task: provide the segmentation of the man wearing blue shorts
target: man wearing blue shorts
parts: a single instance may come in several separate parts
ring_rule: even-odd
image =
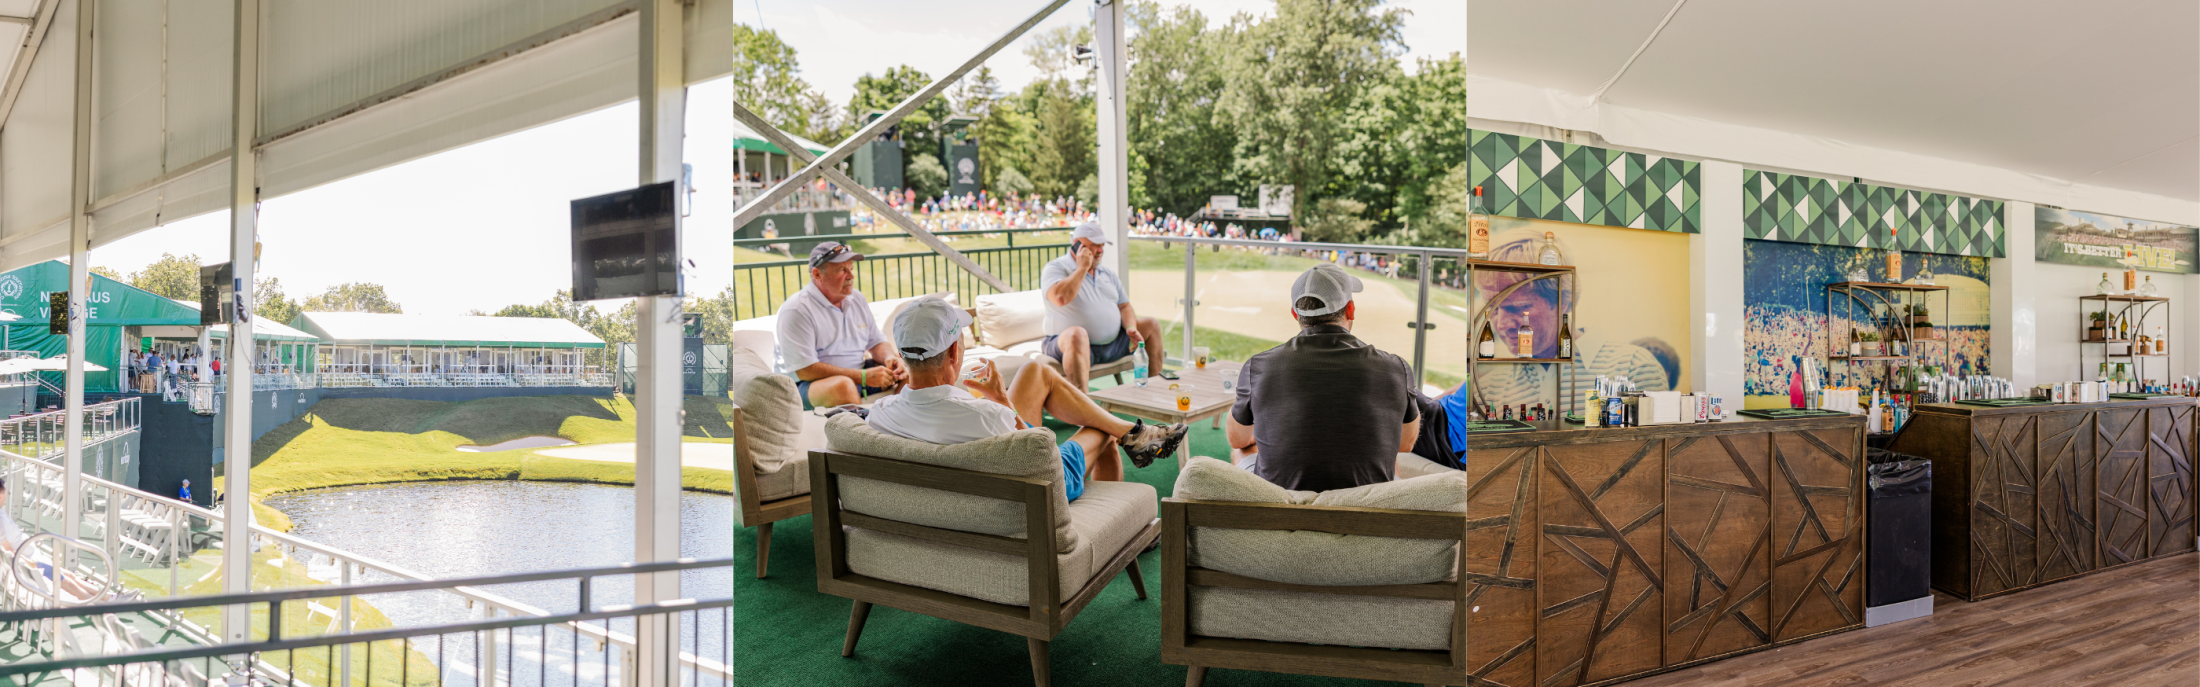
[[[1104,266],[1103,258],[1110,240],[1098,223],[1087,222],[1073,230],[1070,252],[1043,265],[1040,283],[1046,306],[1042,326],[1047,335],[1042,342],[1041,352],[1059,362],[1064,375],[1080,390],[1086,389],[1092,366],[1117,361],[1132,353],[1136,344],[1145,343],[1152,362],[1149,374],[1159,375],[1165,356],[1158,323],[1151,317],[1139,317],[1129,300],[1127,288],[1116,273]]]
[[[1087,478],[1103,481],[1121,481],[1123,473],[1118,447],[1141,467],[1175,450],[1187,431],[1183,425],[1160,426],[1122,420],[1100,409],[1084,394],[1046,366],[1026,366],[1007,390],[1002,387],[997,371],[988,360],[978,378],[963,382],[985,398],[976,398],[955,384],[962,375],[963,362],[959,331],[970,323],[970,315],[939,298],[929,296],[916,300],[896,315],[892,332],[910,371],[910,386],[899,394],[879,400],[866,417],[868,424],[881,432],[928,443],[944,445],[960,444],[1039,425],[1045,412],[1080,428],[1059,447],[1067,496],[1073,501],[1081,495]]]
[[[1467,445],[1467,426],[1471,402],[1464,390],[1464,382],[1434,399],[1418,393],[1414,395],[1422,420],[1412,452],[1435,463],[1455,469],[1463,470],[1463,455]]]

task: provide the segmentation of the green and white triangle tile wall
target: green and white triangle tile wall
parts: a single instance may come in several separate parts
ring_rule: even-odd
[[[2005,257],[2003,202],[1852,182],[1753,170],[1743,170],[1743,208],[1745,238],[1993,258]]]
[[[1484,205],[1493,215],[1685,233],[1700,233],[1702,176],[1699,162],[1476,130],[1470,131],[1470,183],[1484,188]]]

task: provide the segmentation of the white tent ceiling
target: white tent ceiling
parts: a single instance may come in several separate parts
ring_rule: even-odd
[[[285,0],[263,4],[259,184],[264,200],[613,105],[637,96],[636,0]],[[98,0],[94,42],[92,180],[93,246],[152,227],[227,207],[234,4],[226,0]],[[0,41],[40,42],[26,70],[0,69],[19,96],[0,122],[0,270],[66,255],[73,135],[77,0],[0,0]],[[688,83],[716,78],[730,72],[731,0],[694,0],[684,13]],[[5,16],[52,15],[43,35]]]
[[[1844,0],[1840,2],[1765,2],[1761,0],[1679,0],[1623,0],[1473,0],[1469,20],[1469,71],[1478,77],[1541,89],[1568,103],[1545,111],[1616,106],[1979,165],[2060,182],[2200,202],[2200,3],[2193,0],[1989,1]],[[1532,124],[1567,128],[1596,119],[1553,117]],[[1805,169],[1828,175],[1865,174],[1857,169]],[[1655,38],[1629,66],[1628,60],[1655,33]],[[1590,97],[1619,74],[1598,101]],[[1945,188],[1991,195],[1994,189]],[[1518,116],[1520,108],[1489,104]],[[1469,110],[1488,117],[1479,102]]]

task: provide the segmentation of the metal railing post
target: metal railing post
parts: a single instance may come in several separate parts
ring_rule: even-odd
[[[1426,378],[1424,366],[1427,331],[1434,328],[1433,323],[1429,322],[1428,311],[1430,292],[1431,255],[1426,252],[1418,254],[1418,296],[1415,327],[1413,367],[1417,383],[1426,384]]]
[[[338,612],[339,634],[351,634],[353,629],[352,616],[352,602],[355,597],[346,595],[339,600]],[[340,683],[346,687],[352,684],[352,644],[346,644],[341,647],[339,669]],[[354,564],[350,561],[333,557],[340,568],[340,584],[347,587],[352,585],[352,572]],[[410,661],[408,657],[402,660]]]
[[[1185,280],[1183,300],[1183,346],[1179,349],[1186,360],[1190,360],[1194,343],[1194,316],[1197,303],[1196,296],[1196,243],[1185,242]],[[1154,365],[1156,373],[1160,365]],[[1128,250],[1127,244],[1123,249]]]

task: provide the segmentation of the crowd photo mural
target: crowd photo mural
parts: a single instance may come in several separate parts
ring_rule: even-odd
[[[1798,407],[1801,401],[1802,371],[1806,361],[1824,366],[1828,385],[1869,387],[1903,363],[1865,362],[1827,364],[1827,346],[1848,344],[1844,332],[1870,328],[1871,303],[1856,302],[1851,317],[1841,294],[1825,288],[1862,269],[1875,282],[1885,281],[1885,250],[1749,239],[1745,244],[1745,409]],[[1949,287],[1944,307],[1942,292],[1926,292],[1920,302],[1926,305],[1939,342],[1923,341],[1913,347],[1911,364],[1941,367],[1945,372],[1960,375],[1988,375],[1990,310],[1989,267],[1987,258],[1905,252],[1902,265],[1904,281],[1917,278],[1921,270],[1929,270],[1933,284]],[[1835,345],[1828,337],[1844,337]]]
[[[1584,225],[1553,221],[1495,217],[1491,224],[1491,261],[1535,264],[1547,239],[1559,249],[1564,264],[1582,266],[1571,277],[1536,281],[1521,287],[1489,311],[1500,358],[1556,358],[1561,318],[1570,314],[1576,350],[1568,399],[1560,400],[1556,364],[1479,364],[1477,399],[1496,407],[1545,404],[1547,408],[1577,409],[1582,394],[1597,376],[1625,377],[1640,389],[1689,391],[1691,346],[1688,334],[1688,236],[1682,233]],[[1473,293],[1475,310],[1530,274],[1478,271]],[[1529,329],[1531,350],[1519,349],[1520,331]],[[1476,340],[1481,331],[1478,323],[1468,338]]]

